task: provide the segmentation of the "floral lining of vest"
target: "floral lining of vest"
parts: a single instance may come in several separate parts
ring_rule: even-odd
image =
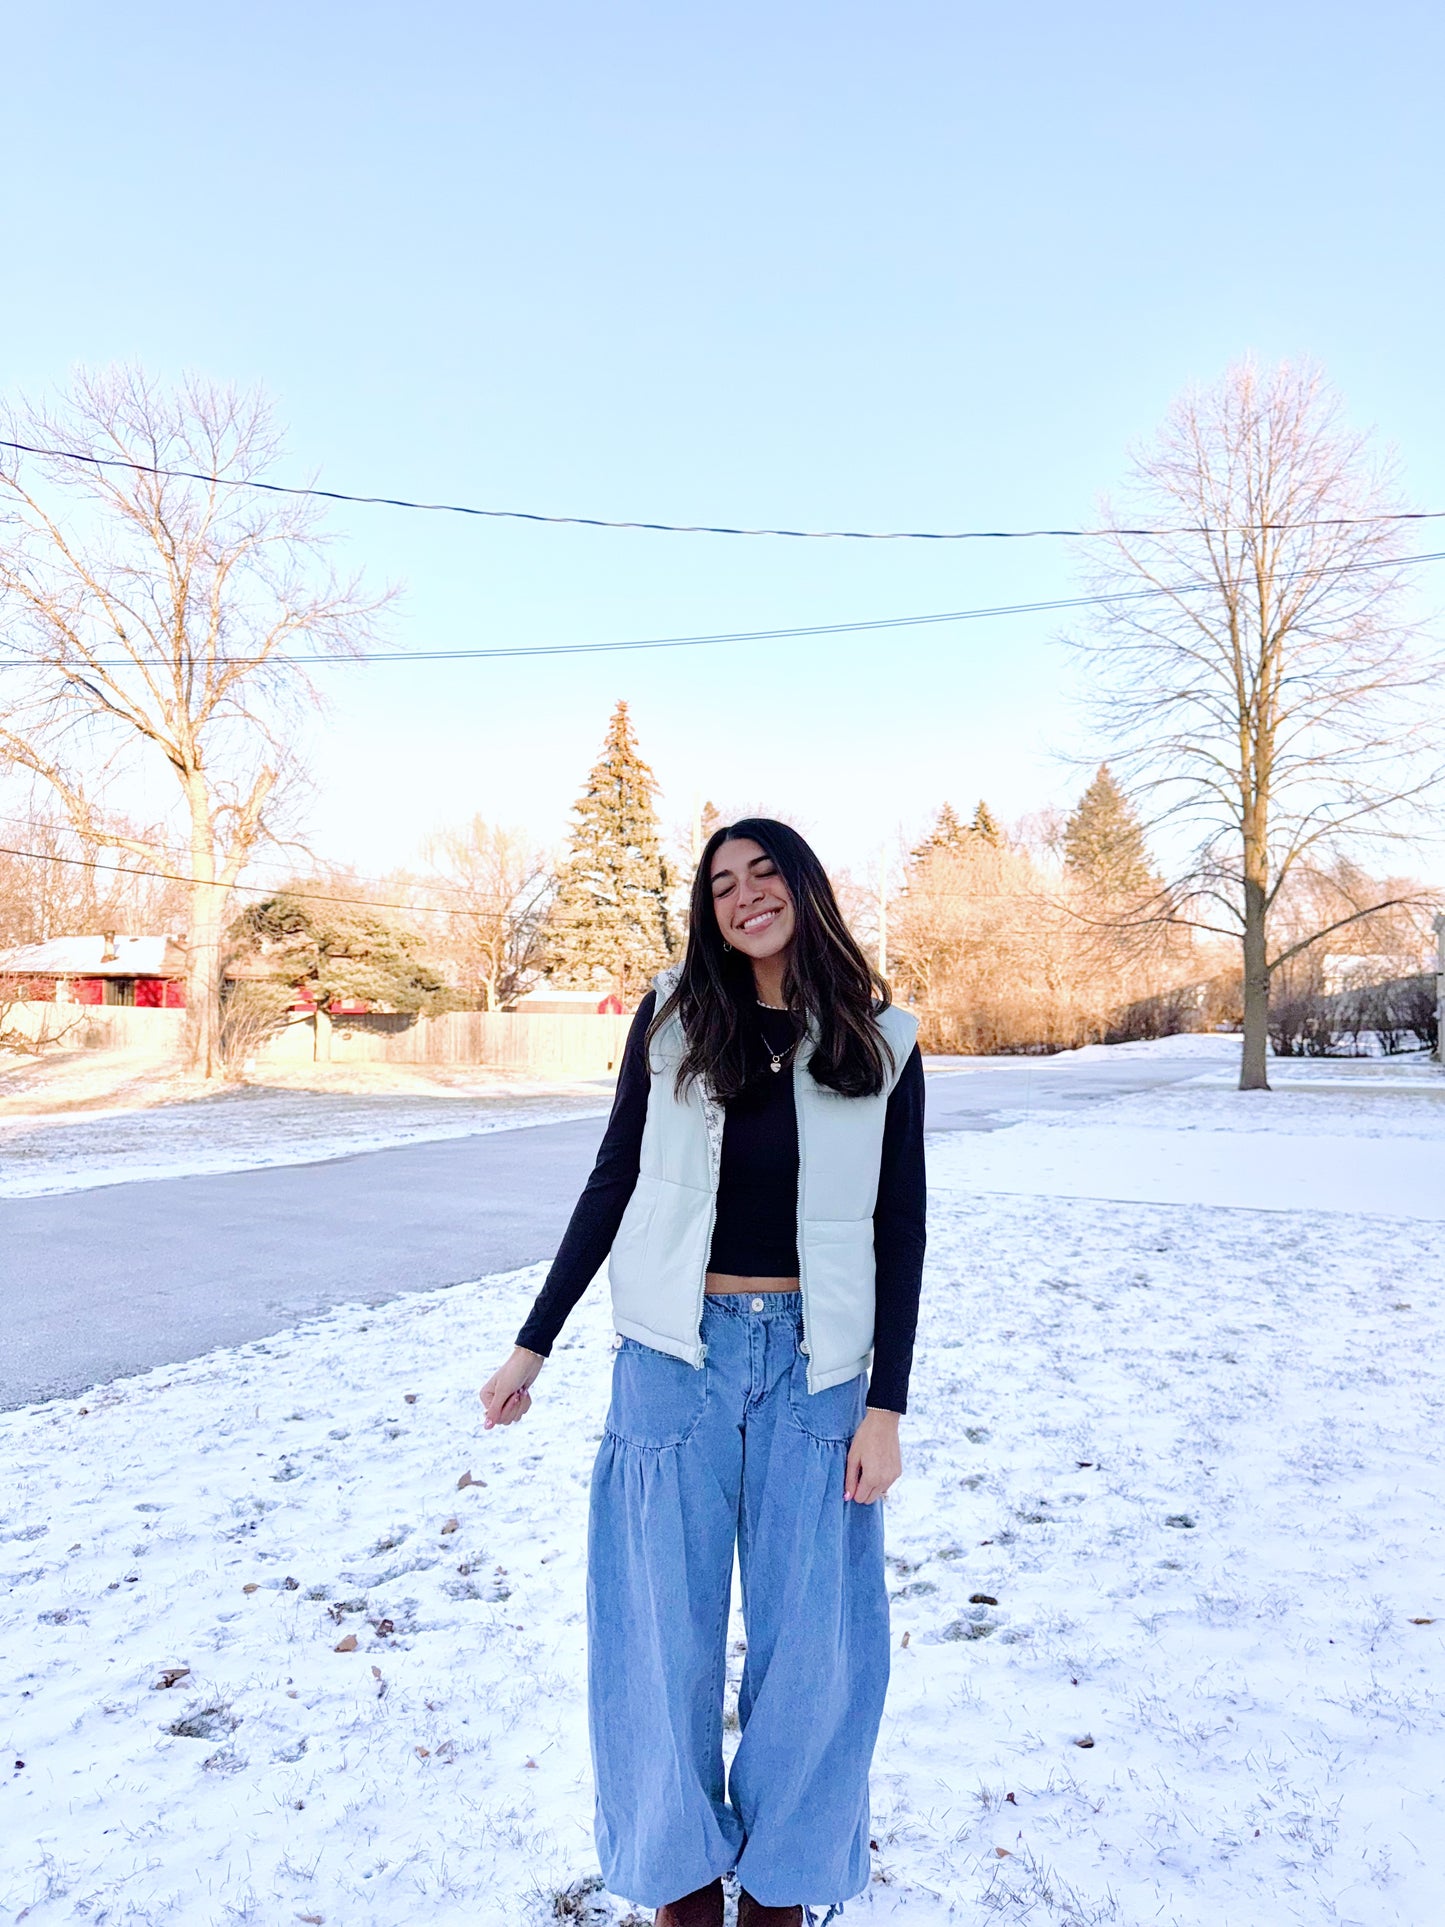
[[[708,1145],[711,1182],[715,1193],[720,1182],[721,1160],[726,1117],[725,1107],[705,1081],[700,1079],[698,1087]],[[668,967],[654,978],[653,985],[660,1007],[681,977],[681,964]]]
[[[720,1181],[721,1158],[726,1118],[725,1107],[707,1087],[699,1086],[707,1137],[712,1185],[715,1193]]]

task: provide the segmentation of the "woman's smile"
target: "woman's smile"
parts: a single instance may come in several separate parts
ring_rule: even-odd
[[[739,927],[747,934],[756,934],[768,927],[781,912],[782,905],[768,907],[744,919]]]
[[[771,858],[754,840],[743,837],[726,840],[716,851],[711,865],[710,888],[720,933],[734,947],[745,952],[757,965],[772,957],[780,959],[790,945],[795,931],[796,913],[792,895]],[[769,994],[764,1001],[781,1001],[780,996]]]

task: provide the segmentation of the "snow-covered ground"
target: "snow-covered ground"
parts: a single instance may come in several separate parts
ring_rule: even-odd
[[[1237,1039],[1187,1038],[1120,1048],[1157,1059],[1193,1044],[1202,1071],[1192,1079],[1115,1099],[1086,1113],[1034,1111],[1007,1131],[984,1136],[939,1136],[931,1146],[933,1183],[985,1191],[1163,1204],[1206,1204],[1223,1199],[1237,1207],[1306,1212],[1353,1210],[1445,1222],[1445,1070],[1421,1059],[1272,1061],[1270,1092],[1240,1092],[1237,1083]],[[1087,1059],[1104,1047],[1089,1047],[1073,1056]]]
[[[477,1071],[453,1090],[421,1076],[367,1079],[347,1066],[342,1089],[251,1084],[204,1096],[191,1095],[178,1080],[147,1085],[142,1103],[122,1086],[96,1114],[15,1106],[0,1114],[0,1197],[36,1196],[121,1182],[308,1162],[405,1143],[449,1138],[584,1115],[605,1115],[612,1097],[608,1082],[568,1082]]]
[[[1342,1158],[1302,1209],[1243,1208],[1251,1171],[1317,1159],[1328,1144],[1445,1162],[1445,1128],[1433,1089],[1382,1093],[1408,1127],[1365,1135],[1342,1110],[1362,1093],[1287,1092],[1271,1101],[1190,1085],[1047,1122],[934,1142],[930,1264],[902,1483],[888,1505],[896,1668],[875,1769],[875,1880],[848,1918],[1058,1927],[1429,1927],[1444,1916],[1445,1640],[1445,1230],[1364,1162]],[[0,1904],[28,1922],[333,1923],[331,1927],[625,1921],[627,1905],[594,1891],[583,1703],[582,1554],[587,1475],[605,1410],[610,1349],[601,1286],[579,1308],[522,1427],[484,1435],[475,1388],[507,1348],[536,1272],[332,1314],[284,1336],[0,1418],[0,1737],[8,1789],[0,1843]],[[1049,1194],[1071,1170],[1107,1180],[1117,1160],[1088,1146],[1127,1138],[1162,1169],[1202,1156],[1211,1178],[1182,1203]],[[1233,1137],[1249,1158],[1215,1157],[1211,1138]]]

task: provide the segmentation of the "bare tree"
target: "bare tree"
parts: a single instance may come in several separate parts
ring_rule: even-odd
[[[0,817],[4,846],[0,851],[0,949],[15,945],[41,943],[58,936],[109,930],[134,934],[167,934],[185,928],[185,886],[133,863],[117,868],[96,843],[80,838],[63,818],[45,810],[17,818]],[[103,826],[137,840],[158,844],[158,833],[120,819]]]
[[[1399,505],[1391,464],[1342,424],[1340,403],[1315,369],[1284,364],[1265,374],[1246,361],[1209,390],[1189,393],[1172,408],[1153,445],[1135,455],[1127,515],[1114,515],[1106,560],[1095,568],[1097,590],[1117,597],[1083,646],[1093,661],[1101,731],[1151,829],[1185,833],[1194,850],[1191,871],[1148,914],[1233,937],[1241,944],[1244,988],[1241,1089],[1265,1089],[1270,977],[1290,958],[1336,929],[1387,908],[1390,899],[1340,907],[1335,923],[1272,941],[1272,914],[1287,878],[1310,867],[1329,870],[1345,849],[1418,829],[1416,809],[1437,779],[1428,721],[1414,698],[1432,672],[1399,610],[1409,571],[1400,558]]]
[[[227,485],[260,479],[279,451],[267,401],[193,379],[165,391],[134,369],[80,375],[55,405],[22,404],[6,414],[5,437],[38,450],[68,450],[94,459],[86,462],[0,448],[0,605],[8,626],[0,657],[0,754],[49,791],[79,835],[157,869],[175,869],[187,883],[187,1056],[203,1077],[220,1076],[221,941],[233,885],[258,848],[275,835],[288,792],[299,775],[297,725],[316,692],[300,658],[347,651],[367,634],[376,604],[326,570],[315,510],[295,498]],[[155,782],[174,785],[178,847],[168,856],[112,825],[109,798]],[[188,470],[208,480],[177,479],[152,470]]]
[[[424,845],[424,858],[432,873],[426,888],[447,913],[435,943],[455,964],[458,987],[477,997],[485,1010],[497,1010],[517,995],[541,966],[547,915],[557,886],[554,872],[544,853],[519,832],[487,823],[479,814],[465,825],[432,835]]]
[[[1045,866],[1017,835],[996,841],[966,830],[956,841],[923,846],[912,854],[890,916],[889,945],[896,988],[916,1006],[926,1047],[967,1053],[1068,1048],[1109,1036],[1128,1007],[1162,997],[1197,976],[1200,958],[1189,933],[1129,924],[1116,914],[1120,906],[1105,884]]]

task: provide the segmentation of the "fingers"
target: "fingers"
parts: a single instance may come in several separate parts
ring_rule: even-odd
[[[509,1424],[524,1416],[531,1406],[530,1392],[526,1384],[506,1386],[506,1368],[502,1368],[490,1378],[479,1393],[485,1412],[484,1429],[491,1429],[498,1424]]]
[[[531,1408],[531,1395],[524,1386],[512,1392],[495,1407],[488,1407],[484,1423],[484,1431],[499,1425],[509,1425],[524,1417]]]
[[[869,1466],[862,1452],[850,1448],[845,1475],[844,1499],[855,1503],[872,1504],[886,1496],[895,1479],[882,1469]]]

